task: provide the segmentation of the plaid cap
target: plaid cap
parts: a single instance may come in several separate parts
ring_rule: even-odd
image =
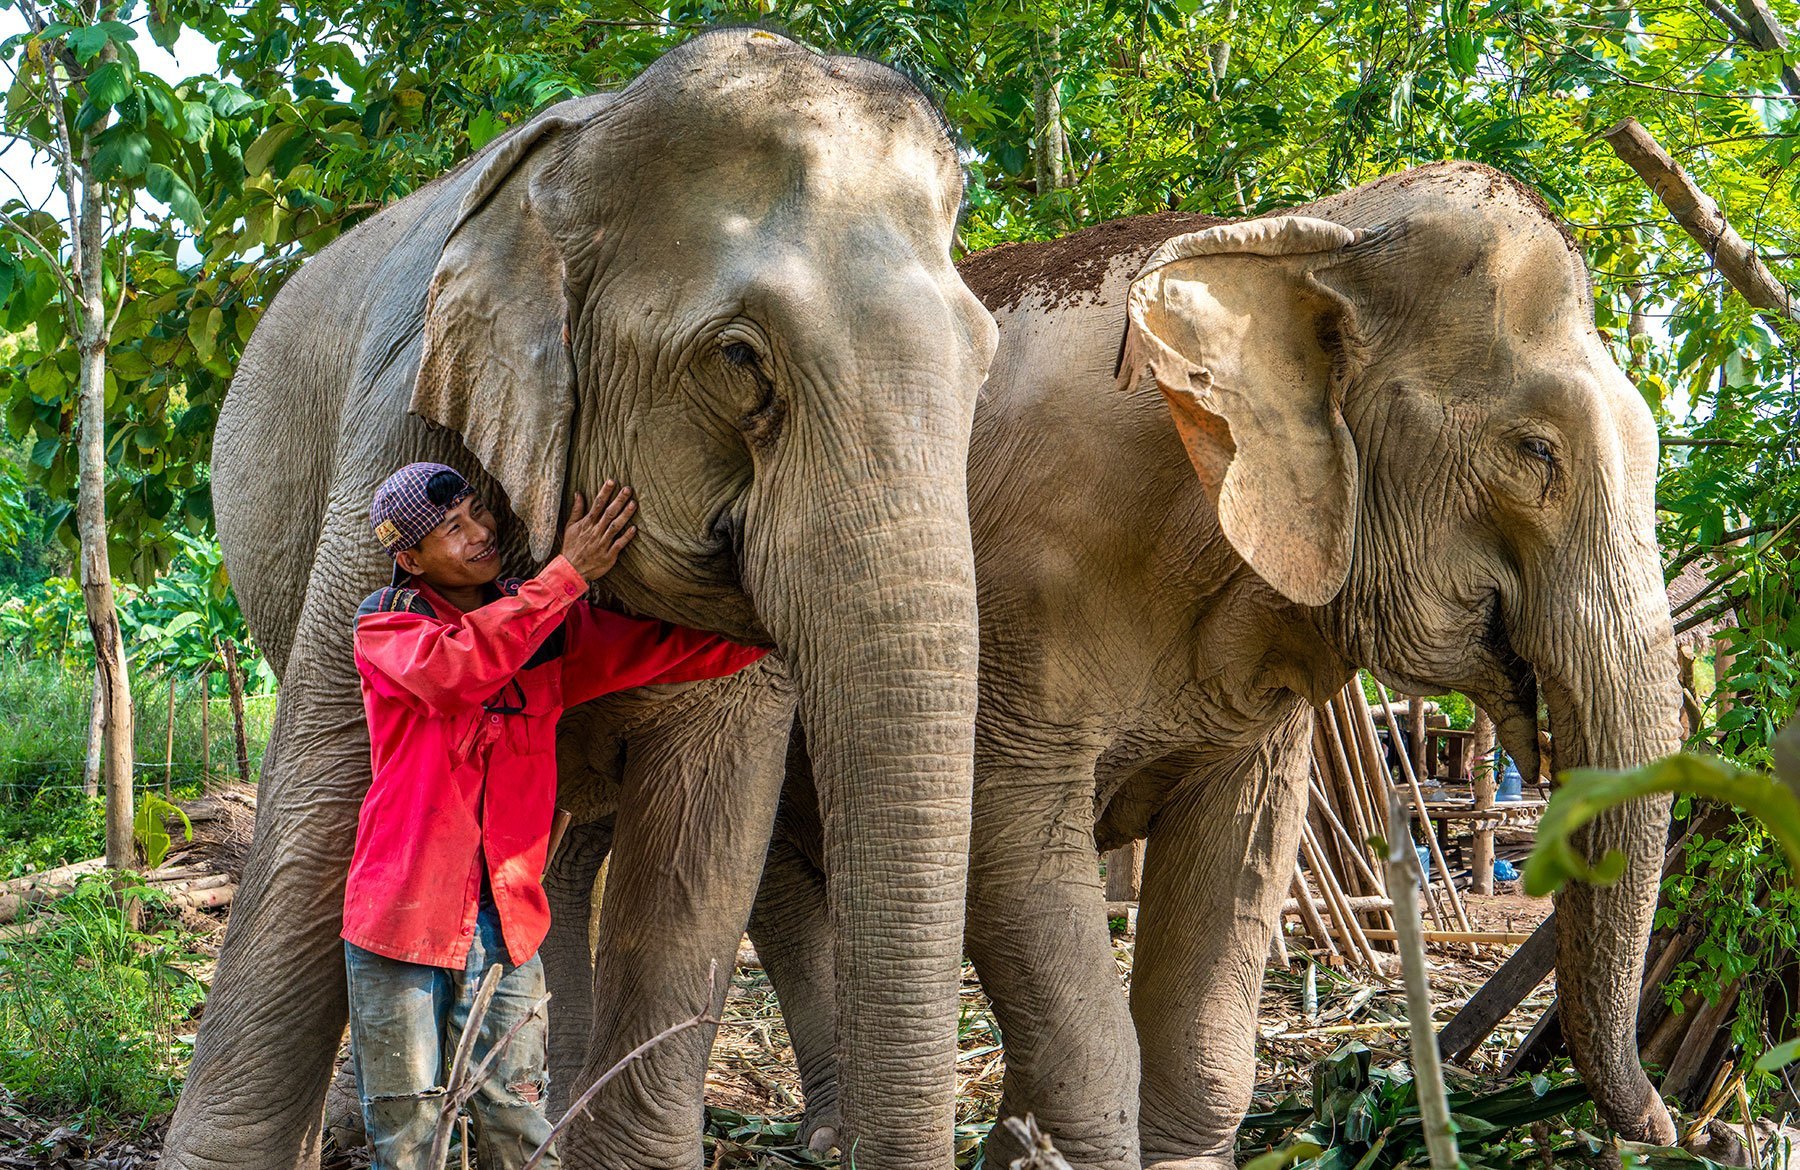
[[[458,471],[443,464],[421,462],[407,465],[391,475],[375,492],[370,511],[372,529],[378,541],[390,555],[415,547],[442,522],[452,506],[475,492]],[[427,493],[427,485],[432,478],[446,472],[455,477],[460,486],[445,505],[433,504]]]

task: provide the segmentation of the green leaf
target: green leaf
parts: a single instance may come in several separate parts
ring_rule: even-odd
[[[145,134],[128,126],[116,125],[107,129],[99,139],[94,158],[94,167],[97,177],[114,182],[121,178],[133,178],[143,175],[151,155],[151,142]]]
[[[169,206],[170,210],[197,230],[204,226],[204,210],[188,184],[169,167],[161,163],[152,163],[146,171],[146,187],[150,195]]]
[[[212,306],[189,317],[188,336],[200,361],[204,363],[213,356],[222,320],[221,310],[216,306]]]
[[[101,121],[113,108],[134,92],[134,74],[128,65],[120,61],[112,61],[101,66],[89,77],[85,90],[86,97],[74,120],[74,128],[79,131],[85,131]]]
[[[248,173],[256,175],[267,171],[274,155],[298,128],[290,123],[280,123],[264,132],[244,154],[244,164]]]
[[[468,132],[471,147],[475,150],[479,150],[505,130],[506,122],[490,110],[482,110],[470,122]]]
[[[228,83],[217,83],[207,89],[205,101],[215,115],[221,118],[234,118],[262,107],[266,103],[252,97],[237,85]]]
[[[1781,1043],[1770,1049],[1757,1059],[1754,1066],[1756,1071],[1766,1073],[1782,1068],[1800,1058],[1800,1036]]]

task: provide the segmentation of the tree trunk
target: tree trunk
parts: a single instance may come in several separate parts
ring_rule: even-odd
[[[1408,702],[1408,715],[1407,734],[1409,754],[1413,764],[1413,774],[1422,781],[1430,778],[1430,763],[1426,737],[1426,722],[1425,699],[1421,696],[1412,696]]]
[[[104,760],[104,705],[102,695],[104,681],[97,665],[90,700],[90,716],[84,765],[83,784],[84,796],[91,798],[98,795]]]
[[[246,784],[251,782],[247,754],[244,701],[244,681],[235,643],[230,639],[224,639],[221,644],[225,660],[234,724],[237,768],[240,781]]]
[[[1034,172],[1037,194],[1041,196],[1064,186],[1063,159],[1067,150],[1060,103],[1058,50],[1059,32],[1052,29],[1050,47],[1042,59],[1034,88]]]
[[[1138,899],[1141,882],[1145,842],[1139,839],[1106,853],[1105,897],[1109,901],[1134,901]]]
[[[1477,810],[1493,807],[1497,781],[1492,759],[1495,743],[1495,728],[1492,718],[1478,707],[1475,712],[1471,740],[1473,803]],[[1492,828],[1474,830],[1471,851],[1472,893],[1490,896],[1494,891],[1494,832]]]
[[[80,211],[75,227],[81,307],[79,329],[79,470],[77,508],[80,543],[80,579],[97,665],[97,701],[102,713],[106,780],[106,857],[110,869],[135,868],[132,785],[134,768],[133,715],[128,664],[118,618],[108,557],[105,506],[105,443],[104,398],[107,344],[106,308],[103,281],[103,196],[92,169],[92,147],[84,143],[79,161]]]
[[[209,708],[210,710],[209,679],[211,668],[209,664],[200,671],[199,682],[201,713],[201,753],[202,759],[201,788],[203,793],[209,791],[211,786]]]

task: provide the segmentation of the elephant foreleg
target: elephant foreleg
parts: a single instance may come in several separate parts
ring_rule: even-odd
[[[984,767],[978,760],[968,894],[967,947],[992,1002],[1007,1050],[1001,1118],[1032,1113],[1072,1166],[1122,1170],[1136,1167],[1137,1048],[1111,945],[1093,835],[1093,760],[1086,757],[1049,768],[1011,764]],[[1025,1153],[1001,1124],[987,1138],[986,1164],[1004,1166]]]
[[[1243,759],[1194,774],[1156,817],[1148,837],[1130,1001],[1142,1053],[1142,1091],[1139,1126],[1143,1165],[1161,1170],[1231,1170],[1234,1139],[1253,1090],[1255,1025],[1266,956],[1291,875],[1307,794],[1311,709],[1303,707]]]
[[[793,696],[780,665],[767,659],[730,678],[697,685],[675,697],[644,725],[629,732],[594,975],[594,1018],[587,1064],[568,1089],[576,1096],[635,1047],[688,1016],[721,1009],[770,838],[793,711]],[[715,1028],[702,1025],[663,1041],[605,1087],[563,1145],[564,1163],[574,1167],[692,1168],[701,1165],[704,1076]],[[708,988],[709,968],[717,964],[716,982]]]
[[[590,922],[595,883],[611,845],[613,825],[610,819],[570,826],[543,881],[551,912],[551,930],[540,948],[551,1005],[549,1012],[549,1089],[546,1106],[551,1117],[560,1117],[572,1099],[570,1085],[585,1063],[592,1022],[594,948],[591,941]]]

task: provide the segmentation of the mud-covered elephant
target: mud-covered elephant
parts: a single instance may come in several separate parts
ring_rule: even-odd
[[[1280,215],[1232,223],[1173,213],[1105,224],[1053,242],[1002,247],[966,260],[961,271],[1000,321],[1001,345],[975,419],[969,474],[978,581],[981,675],[966,942],[1007,1045],[1003,1116],[1033,1112],[1076,1166],[1225,1167],[1253,1086],[1255,1017],[1265,957],[1288,884],[1306,799],[1312,713],[1362,666],[1405,692],[1464,691],[1496,716],[1507,749],[1534,770],[1539,696],[1546,702],[1559,767],[1636,765],[1677,744],[1675,661],[1653,525],[1657,440],[1650,413],[1594,331],[1589,276],[1572,241],[1533,192],[1482,166],[1456,162],[1409,171]],[[1631,867],[1616,887],[1570,889],[1558,902],[1560,1014],[1578,1067],[1611,1125],[1630,1138],[1671,1138],[1671,1120],[1636,1062],[1633,1017],[1667,824],[1666,805],[1644,802],[1608,815],[1589,835],[1589,848],[1623,848]],[[796,1039],[814,1129],[833,1125],[831,950],[823,899],[836,873],[820,854],[805,767],[796,767],[750,929]],[[1109,942],[1095,852],[1148,837],[1130,1000],[1122,993]],[[1014,1155],[996,1127],[988,1164]]]
[[[755,889],[780,781],[741,782],[737,773],[776,775],[796,700],[814,734],[840,923],[846,1120],[865,1166],[947,1166],[951,1146],[954,1033],[975,695],[974,585],[964,477],[973,403],[994,346],[994,326],[950,262],[963,176],[939,113],[908,80],[868,60],[820,55],[766,31],[708,32],[671,51],[621,92],[558,104],[333,244],[288,282],[248,346],[218,425],[212,482],[220,536],[238,595],[283,684],[251,853],[164,1158],[169,1167],[316,1165],[323,1094],[345,1019],[340,902],[369,755],[350,646],[352,614],[388,572],[366,520],[372,489],[398,465],[426,458],[463,467],[501,515],[505,557],[518,572],[551,552],[569,496],[610,476],[637,488],[639,537],[603,584],[613,603],[781,650],[735,679],[662,697],[684,717],[621,708],[623,765],[636,797],[617,846],[640,858],[654,929],[610,935],[601,964],[626,1004],[593,1037],[597,1062],[707,1005],[707,957],[728,965]],[[606,1117],[670,1095],[696,1099],[709,1033],[668,1043],[618,1081]],[[566,1143],[570,1165],[698,1163],[697,1128],[690,1148],[644,1148],[595,1129]],[[726,809],[730,831],[696,835],[698,805]]]

